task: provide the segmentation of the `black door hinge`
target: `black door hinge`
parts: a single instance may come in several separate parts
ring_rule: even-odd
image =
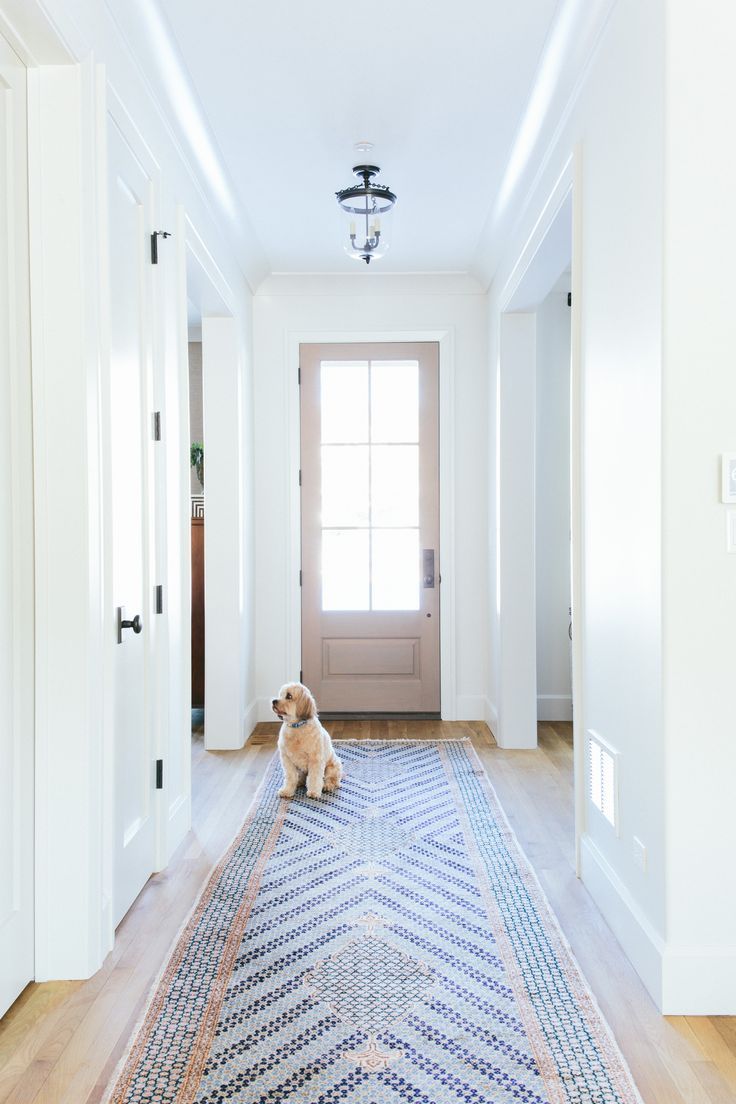
[[[299,470],[298,479],[298,483],[301,488],[302,485],[302,472],[300,468]]]
[[[568,291],[567,299],[567,303],[568,307],[571,307],[572,303],[572,293]]]
[[[301,385],[301,366],[299,366],[298,369],[298,385]]]
[[[299,575],[299,585],[300,587],[302,586],[303,578],[302,571],[300,568]]]
[[[153,441],[161,441],[161,412],[156,410],[153,414]]]
[[[163,789],[163,759],[156,759],[156,789],[159,790]]]
[[[151,262],[154,266],[158,264],[158,244],[157,240],[159,236],[165,239],[169,238],[172,234],[170,232],[162,231],[154,231],[151,235]]]
[[[300,675],[299,680],[301,682],[303,682],[303,670],[300,670],[299,677]]]
[[[155,614],[163,614],[163,584],[159,584],[154,587],[155,607]]]

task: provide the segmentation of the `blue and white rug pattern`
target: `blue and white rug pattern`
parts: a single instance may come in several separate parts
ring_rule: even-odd
[[[632,1079],[566,945],[468,741],[340,741],[345,776],[339,790],[315,802],[300,790],[292,801],[279,801],[280,772],[275,761],[244,829],[214,873],[157,986],[147,1014],[108,1099],[117,1104],[477,1104],[640,1104]]]

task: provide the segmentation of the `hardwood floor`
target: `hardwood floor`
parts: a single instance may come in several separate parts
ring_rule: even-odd
[[[244,749],[237,752],[204,752],[201,723],[193,738],[193,827],[166,871],[151,878],[118,929],[115,946],[101,970],[87,982],[59,982],[30,985],[0,1022],[0,1104],[97,1104],[132,1031],[169,946],[190,909],[206,875],[239,826],[275,746],[277,724],[260,724]],[[632,1070],[645,1104],[736,1104],[736,1018],[661,1018],[573,870],[572,738],[569,724],[541,724],[538,751],[501,751],[484,724],[467,722],[361,720],[329,722],[329,729],[336,738],[401,738],[470,737],[490,776],[509,819],[537,874]]]

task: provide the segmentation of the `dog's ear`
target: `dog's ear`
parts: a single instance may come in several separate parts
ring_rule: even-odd
[[[300,690],[300,696],[298,706],[298,719],[306,720],[314,718],[317,714],[315,699],[307,687],[301,685]]]

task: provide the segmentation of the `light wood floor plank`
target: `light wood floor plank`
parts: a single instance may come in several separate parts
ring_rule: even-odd
[[[193,828],[165,871],[152,877],[117,930],[115,947],[99,972],[87,982],[56,982],[29,986],[0,1022],[0,1104],[97,1104],[143,1010],[148,993],[170,945],[189,912],[212,867],[239,828],[275,748],[278,723],[260,724],[242,751],[210,753],[204,750],[202,716],[197,714],[193,742]],[[361,719],[329,722],[335,738],[386,739],[467,737],[472,740],[508,816],[634,1074],[645,1104],[736,1104],[736,1018],[661,1018],[582,884],[574,876],[572,749],[571,726],[557,722],[539,724],[539,750],[512,752],[497,748],[487,727],[481,723]]]

